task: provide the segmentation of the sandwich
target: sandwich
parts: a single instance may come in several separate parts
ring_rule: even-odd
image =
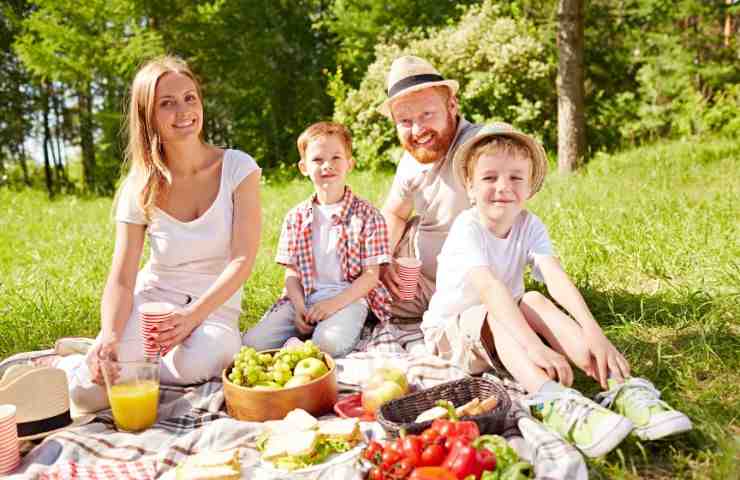
[[[257,448],[261,452],[263,460],[271,463],[278,468],[290,471],[322,463],[331,455],[346,452],[353,448],[362,440],[358,419],[338,419],[319,422],[309,414],[303,411],[294,410],[288,414],[281,424],[276,422],[267,426],[266,430],[257,441]]]
[[[221,452],[206,451],[190,456],[178,465],[176,472],[176,480],[239,480],[241,477],[241,470],[239,459],[238,449]]]

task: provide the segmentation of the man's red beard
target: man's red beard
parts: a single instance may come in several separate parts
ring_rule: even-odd
[[[437,162],[447,153],[456,133],[456,119],[447,111],[447,120],[445,129],[440,132],[434,130],[430,130],[421,136],[424,136],[431,132],[432,137],[431,141],[428,145],[422,146],[417,146],[411,137],[401,138],[402,147],[414,157],[419,163],[426,164]]]

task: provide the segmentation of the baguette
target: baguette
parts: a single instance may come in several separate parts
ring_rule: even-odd
[[[456,408],[456,413],[459,417],[466,416],[474,415],[476,410],[477,411],[480,400],[477,396],[475,398],[467,403]]]

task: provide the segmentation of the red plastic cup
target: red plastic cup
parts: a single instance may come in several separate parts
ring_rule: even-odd
[[[145,355],[149,358],[154,358],[165,355],[168,351],[163,349],[161,345],[151,339],[152,333],[161,331],[158,326],[158,323],[167,319],[175,312],[176,306],[167,302],[150,302],[142,304],[139,308],[140,316],[140,333],[144,346]]]
[[[399,298],[406,301],[413,300],[416,296],[418,289],[418,283],[422,264],[421,261],[413,257],[400,257],[395,259],[397,270],[401,283],[399,284],[400,296]]]

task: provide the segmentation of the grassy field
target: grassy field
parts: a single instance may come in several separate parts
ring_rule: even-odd
[[[643,444],[631,438],[605,458],[589,462],[592,478],[737,478],[740,459],[740,301],[740,141],[718,140],[665,143],[612,156],[598,156],[583,172],[566,179],[553,174],[530,206],[546,223],[566,267],[611,339],[625,352],[635,373],[651,379],[664,393],[664,399],[693,418],[695,431],[673,439]],[[0,359],[15,352],[48,347],[61,335],[95,335],[98,325],[98,304],[112,252],[113,230],[110,199],[81,199],[67,196],[50,203],[41,192],[0,190]],[[263,191],[265,228],[255,271],[245,287],[243,327],[255,323],[280,292],[282,272],[272,261],[283,214],[311,191],[307,180],[298,180],[279,185],[267,182]],[[355,173],[350,180],[356,191],[379,205],[390,184],[391,173]],[[582,375],[577,386],[590,394],[596,390]]]

